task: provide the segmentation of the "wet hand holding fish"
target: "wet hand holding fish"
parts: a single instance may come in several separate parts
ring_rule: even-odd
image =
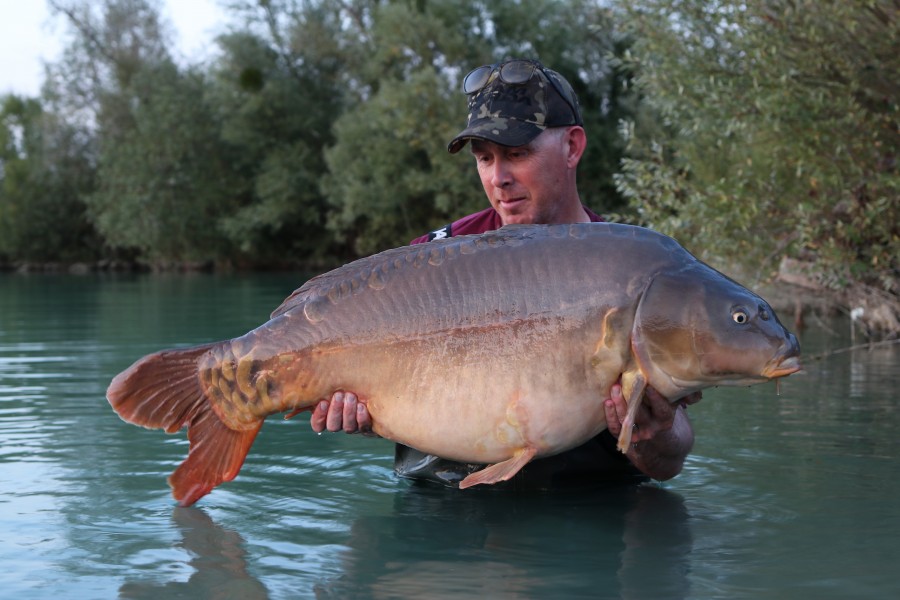
[[[533,458],[555,454],[581,444],[606,428],[602,401],[619,378],[629,407],[618,446],[626,451],[635,415],[647,384],[671,399],[714,385],[750,385],[798,371],[798,340],[782,326],[764,300],[693,257],[671,238],[643,228],[607,223],[590,224],[509,226],[482,235],[458,237],[390,250],[359,260],[310,280],[287,299],[267,323],[236,339],[181,350],[165,351],[144,357],[114,379],[106,397],[125,421],[172,432],[188,426],[189,455],[169,479],[176,500],[187,506],[237,474],[265,418],[272,413],[309,410],[337,390],[353,390],[367,407],[378,435],[426,452],[462,462],[491,463],[459,484],[464,487],[509,479]]]

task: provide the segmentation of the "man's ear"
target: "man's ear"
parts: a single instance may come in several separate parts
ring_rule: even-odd
[[[566,136],[567,158],[567,166],[573,169],[577,166],[586,148],[586,134],[583,128],[579,126],[569,126]]]

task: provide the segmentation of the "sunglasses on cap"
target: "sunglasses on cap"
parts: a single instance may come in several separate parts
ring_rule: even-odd
[[[463,80],[463,90],[465,94],[470,95],[482,90],[491,80],[491,76],[496,72],[500,81],[509,85],[521,85],[529,82],[537,71],[541,72],[567,104],[572,111],[573,116],[577,121],[579,112],[576,108],[576,102],[567,88],[557,81],[557,76],[543,67],[538,61],[521,59],[510,60],[510,61],[477,67],[468,73]]]

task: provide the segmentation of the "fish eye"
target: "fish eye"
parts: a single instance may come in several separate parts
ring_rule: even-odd
[[[747,323],[749,320],[749,316],[745,311],[741,309],[737,309],[732,313],[732,317],[734,322],[740,325]]]

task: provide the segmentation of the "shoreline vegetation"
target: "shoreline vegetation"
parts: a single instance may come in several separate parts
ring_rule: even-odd
[[[484,207],[484,195],[468,154],[448,155],[445,143],[458,132],[466,109],[460,80],[471,68],[516,56],[534,58],[567,76],[578,96],[589,141],[577,174],[582,203],[611,220],[645,226],[672,236],[700,259],[723,271],[744,269],[743,281],[795,285],[784,297],[807,296],[812,307],[821,297],[855,319],[874,337],[900,336],[900,55],[895,47],[900,11],[897,1],[773,0],[757,4],[739,0],[534,0],[527,2],[410,2],[302,0],[228,2],[222,9],[227,25],[202,61],[191,64],[174,53],[169,26],[156,0],[47,0],[64,44],[58,60],[46,64],[39,97],[0,96],[0,270],[30,272],[326,270],[407,241]]]

